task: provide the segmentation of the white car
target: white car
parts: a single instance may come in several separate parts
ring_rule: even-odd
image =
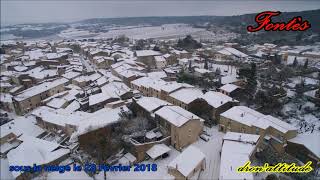
[[[210,137],[204,134],[201,134],[200,137],[201,139],[207,142],[210,140]]]

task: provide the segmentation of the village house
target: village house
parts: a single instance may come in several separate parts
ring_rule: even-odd
[[[239,105],[239,101],[235,100],[232,98],[219,92],[217,92],[209,91],[204,94],[190,103],[188,107],[190,111],[205,119],[206,119],[206,123],[213,124],[217,124],[220,114],[233,107],[234,106]]]
[[[166,67],[167,63],[165,58],[163,57],[165,56],[155,56],[154,59],[155,57],[156,67],[158,69],[162,69]]]
[[[168,164],[168,174],[172,175],[176,180],[198,179],[199,173],[206,168],[205,160],[206,158],[204,153],[196,147],[192,145],[190,145],[178,156]]]
[[[36,119],[37,125],[46,130],[50,132],[62,134],[64,134],[70,137],[72,133],[76,131],[78,126],[82,119],[85,119],[89,117],[90,113],[82,112],[83,111],[70,112],[63,109],[60,109],[56,110],[52,108],[50,108],[46,106],[41,106],[32,112],[32,115],[36,117]]]
[[[227,84],[223,85],[223,86],[219,88],[220,92],[226,95],[234,98],[238,96],[241,92],[240,93],[241,89],[239,86],[238,86],[234,84]]]
[[[0,96],[1,101],[0,104],[0,108],[4,110],[9,112],[13,112],[14,110],[14,108],[12,100],[12,96],[11,94],[1,93]]]
[[[177,58],[191,58],[192,54],[185,50],[180,50],[182,51],[178,50],[174,49],[175,50],[171,50],[170,53]]]
[[[16,148],[7,153],[8,162],[9,166],[15,166],[20,165],[33,167],[34,164],[39,165],[57,165],[64,160],[69,156],[70,150],[61,146],[57,143],[44,140],[25,135],[18,138],[22,143]],[[32,179],[35,175],[35,173],[31,173],[26,171],[11,171],[13,177],[17,180],[21,180]]]
[[[72,80],[72,84],[77,85],[75,86],[83,87],[87,86],[95,81],[101,77],[102,75],[98,73],[90,73],[90,74],[79,76],[73,79]]]
[[[105,104],[119,100],[119,98],[115,96],[110,96],[108,93],[102,92],[97,94],[91,95],[89,97],[89,110],[90,112],[94,112],[100,109],[104,108]]]
[[[34,137],[38,137],[42,136],[45,131],[41,128],[35,124],[35,120],[36,119],[31,116],[22,116],[17,118],[2,125],[1,124],[0,131],[0,145],[1,155],[4,155],[12,149],[16,148],[21,142],[18,138],[22,135],[26,135]]]
[[[157,51],[151,50],[139,50],[135,52],[136,58],[137,56],[137,61],[141,62],[145,64],[149,67],[152,68],[156,68],[155,56],[157,56],[161,55],[161,53]]]
[[[276,150],[280,152],[284,152],[284,144],[286,144],[287,140],[291,139],[297,136],[297,128],[289,124],[269,115],[265,115],[247,107],[243,106],[235,106],[230,109],[220,114],[219,125],[219,130],[225,132],[229,131],[233,132],[237,132],[251,134],[256,134],[260,135],[265,138],[268,143],[273,146]]]
[[[155,122],[154,118],[155,118],[154,112],[161,108],[162,107],[167,105],[171,105],[171,104],[163,100],[153,97],[142,97],[138,99],[133,98],[134,106],[134,113],[135,111],[138,116],[141,116],[151,120],[153,120],[149,122],[151,123],[149,124],[156,125]]]
[[[68,59],[69,55],[68,53],[47,53],[46,56],[47,61],[46,62],[52,61],[56,61],[60,64],[65,64],[67,63],[66,59]]]
[[[167,101],[169,101],[168,98],[170,93],[172,93],[183,88],[192,88],[193,86],[188,84],[182,83],[178,83],[174,81],[171,81],[161,86],[160,99]]]
[[[213,74],[213,72],[209,70],[201,68],[194,68],[194,72],[195,76],[201,77],[205,77],[204,76],[209,74]]]
[[[68,81],[68,80],[64,78],[60,78],[50,82],[50,81],[34,86],[25,90],[21,92],[13,98],[13,103],[15,110],[18,115],[22,115],[37,107],[41,106],[41,101],[53,95],[63,91],[65,90],[65,85],[67,85]]]
[[[236,179],[247,180],[254,179],[253,173],[241,173],[237,172],[237,168],[241,167],[247,162],[253,160],[254,154],[257,149],[257,145],[260,141],[260,135],[247,134],[231,132],[227,132],[223,138],[221,154],[221,159],[219,179],[222,180]]]
[[[115,76],[119,77],[126,85],[130,86],[131,82],[132,81],[144,76],[145,76],[145,73],[142,72],[146,69],[136,62],[132,62],[132,64],[130,59],[128,63],[128,61],[122,61],[115,64],[111,65],[111,73]]]
[[[178,60],[178,64],[182,66],[184,68],[188,67],[190,63],[192,64],[193,63],[193,59],[183,58],[179,59]]]
[[[248,56],[249,55],[245,54],[242,52],[238,50],[231,47],[227,47],[223,49],[219,51],[217,51],[216,55],[215,53],[215,58],[219,60],[246,60],[246,59]]]
[[[156,85],[154,87],[161,83],[162,84],[166,83],[163,80],[159,79],[153,79],[149,77],[141,77],[131,82],[131,87],[132,89],[140,91],[144,96],[153,96],[152,93],[153,92],[157,94],[160,94],[155,90],[157,89],[159,88],[154,89],[154,90],[150,89],[149,88],[151,84],[152,84]]]
[[[300,160],[301,162],[305,162],[311,161],[313,167],[316,167],[320,160],[320,151],[319,146],[320,148],[319,134],[315,133],[309,133],[305,134],[299,134],[295,137],[287,141],[287,145],[285,147],[285,152],[289,154]]]
[[[13,87],[11,83],[7,82],[0,82],[0,92],[3,93],[8,93]]]
[[[190,112],[185,110],[180,107],[176,106],[164,106],[155,112],[155,118],[161,130],[165,136],[171,136],[171,145],[177,149],[177,150],[181,150],[185,147],[198,140],[199,135],[202,133],[204,120]]]
[[[101,91],[104,93],[108,94],[111,97],[120,98],[118,99],[125,100],[130,99],[133,95],[133,91],[125,84],[122,82],[113,81],[113,82],[108,83],[101,87]]]
[[[188,110],[191,108],[189,107],[190,103],[199,98],[202,97],[203,93],[200,89],[196,88],[183,88],[169,94],[167,101],[177,106],[179,106],[183,108],[184,109]]]
[[[98,68],[103,69],[108,68],[114,63],[114,59],[112,57],[96,56],[94,57],[93,57],[92,61],[97,67]]]
[[[90,49],[88,55],[89,59],[92,61],[95,59],[93,58],[99,56],[108,57],[110,54],[110,50],[104,49]]]
[[[120,142],[112,143],[111,144],[111,140],[118,135],[116,129],[120,128],[121,117],[127,116],[129,110],[125,106],[121,106],[113,109],[111,108],[104,108],[91,114],[88,119],[81,122],[78,127],[76,132],[71,136],[71,141],[79,141],[79,148],[87,152],[94,153],[97,149],[101,148],[101,141],[108,142],[109,144],[106,150],[107,156],[114,154],[119,151],[120,146]]]
[[[164,54],[163,56],[166,60],[167,65],[172,65],[177,63],[177,59],[178,59],[175,55],[171,54]]]

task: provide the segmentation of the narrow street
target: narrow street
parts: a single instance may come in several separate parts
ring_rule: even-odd
[[[91,72],[96,70],[95,69],[88,61],[83,55],[80,55],[80,59],[82,63],[87,70],[87,72]]]
[[[200,177],[199,179],[203,180],[212,179],[217,179],[219,178],[220,166],[220,153],[222,145],[222,139],[224,135],[224,133],[218,131],[217,127],[212,127],[211,129],[207,127],[207,131],[210,136],[210,141],[206,142],[201,139],[198,140],[194,145],[198,147],[206,156],[206,168],[205,170],[201,172]]]

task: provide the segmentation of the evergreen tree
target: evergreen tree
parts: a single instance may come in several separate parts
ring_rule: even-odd
[[[208,71],[208,60],[206,58],[204,64],[204,69],[207,69]]]
[[[192,65],[190,60],[189,63],[189,67],[188,68],[189,72],[192,72]]]
[[[293,67],[296,67],[298,64],[297,57],[295,57],[293,63]]]
[[[254,78],[255,78],[256,74],[256,64],[255,63],[251,63],[251,77]]]
[[[304,64],[304,68],[307,69],[308,67],[308,62],[309,60],[307,58]]]
[[[220,68],[217,68],[215,72],[215,75],[219,76],[221,73],[221,72]]]

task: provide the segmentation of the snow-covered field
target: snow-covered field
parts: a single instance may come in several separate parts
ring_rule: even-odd
[[[63,38],[71,39],[74,38],[78,38],[91,36],[95,36],[97,35],[96,33],[92,33],[88,31],[75,29],[76,28],[70,28],[68,29],[63,31],[59,34],[57,35]]]
[[[64,31],[59,34],[60,37],[71,39],[72,38],[81,38],[90,36],[96,38],[113,38],[117,37],[121,35],[125,35],[131,39],[146,39],[150,38],[161,39],[175,39],[182,38],[190,34],[196,39],[205,40],[226,40],[231,39],[236,37],[236,34],[232,33],[226,33],[224,34],[211,32],[206,30],[202,28],[195,28],[189,25],[185,24],[167,24],[160,26],[136,26],[130,27],[132,26],[126,26],[118,28],[109,28],[109,31],[104,33],[92,33],[88,31],[75,29],[76,28],[70,28]]]

